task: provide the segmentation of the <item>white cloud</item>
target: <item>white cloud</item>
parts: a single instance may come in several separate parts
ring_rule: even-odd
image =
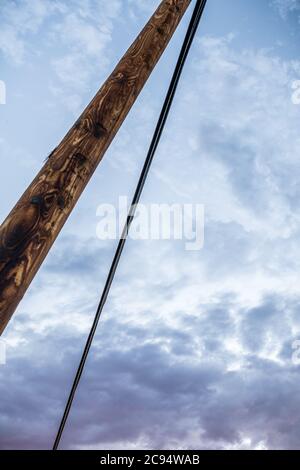
[[[105,72],[110,61],[107,50],[112,38],[114,23],[120,15],[122,4],[119,0],[104,1],[88,0],[83,1],[74,0],[67,2],[44,0],[24,0],[20,3],[5,1],[0,16],[2,25],[0,33],[0,50],[5,58],[18,65],[27,64],[34,65],[33,55],[39,55],[42,62],[43,56],[38,50],[47,50],[47,61],[51,63],[56,77],[49,77],[50,83],[50,91],[55,90],[55,94],[67,108],[75,114],[82,108],[82,97],[85,92],[90,89],[92,78],[97,77],[99,81]],[[36,40],[38,35],[43,39],[37,46]]]
[[[205,203],[209,219],[217,221],[239,223],[246,231],[272,239],[273,237],[286,238],[297,231],[300,212],[293,202],[297,196],[298,179],[297,164],[297,155],[300,142],[298,128],[299,108],[291,103],[291,84],[293,79],[300,71],[300,62],[285,62],[266,51],[257,51],[245,50],[241,53],[236,52],[229,39],[207,38],[201,40],[198,47],[198,59],[193,66],[193,86],[183,88],[183,97],[176,110],[176,117],[178,130],[171,143],[167,141],[163,148],[163,164],[159,171],[173,180],[172,186],[181,187],[185,185],[193,199],[195,194]],[[193,145],[183,147],[183,143],[193,138]],[[170,164],[174,157],[181,167]],[[178,174],[182,167],[184,177],[179,179]],[[289,173],[289,185],[284,179]],[[188,122],[183,118],[189,114]],[[189,181],[189,187],[184,183]]]
[[[79,113],[83,103],[77,98],[89,89],[93,78],[97,76],[97,84],[111,63],[107,51],[112,38],[114,23],[117,19],[121,10],[121,4],[119,0],[97,2],[93,0],[88,0],[79,3],[75,0],[73,3],[69,2],[65,12],[55,23],[49,27],[52,44],[56,51],[55,57],[51,61],[60,83],[57,87],[62,101],[68,108],[73,110],[74,115]]]
[[[300,10],[300,4],[299,0],[273,0],[273,4],[278,10],[281,16],[285,19],[286,19],[289,13],[294,12]]]
[[[0,49],[5,57],[17,64],[24,62],[26,47],[26,42],[25,38],[27,34],[37,33],[39,29],[44,23],[47,18],[56,12],[62,11],[62,7],[60,3],[56,1],[44,0],[24,0],[21,2],[9,1],[4,1],[0,13],[1,22],[0,41]]]

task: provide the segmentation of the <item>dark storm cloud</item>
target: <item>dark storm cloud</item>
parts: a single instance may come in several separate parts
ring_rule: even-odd
[[[143,438],[149,448],[166,448],[172,443],[176,447],[221,448],[243,444],[243,439],[251,439],[252,447],[261,443],[272,448],[294,448],[300,437],[298,413],[300,402],[299,368],[293,365],[289,356],[283,364],[257,357],[265,338],[259,334],[259,322],[263,331],[276,328],[278,335],[281,327],[277,320],[273,325],[274,307],[270,299],[251,312],[239,312],[243,334],[255,342],[249,342],[252,353],[247,355],[241,369],[230,371],[228,367],[233,357],[223,344],[234,332],[235,327],[229,313],[235,306],[232,298],[229,303],[220,299],[223,307],[216,308],[199,306],[199,316],[186,318],[184,322],[186,329],[181,333],[166,325],[154,323],[149,331],[138,327],[125,327],[116,320],[104,318],[89,359],[62,442],[64,449],[91,446],[103,448],[115,441],[120,448]],[[50,448],[84,340],[74,329],[49,330],[46,343],[43,335],[31,332],[31,345],[24,345],[19,354],[8,358],[8,363],[0,369],[2,377],[0,391],[3,398],[1,404],[1,448]],[[203,343],[203,353],[199,361],[199,341]]]

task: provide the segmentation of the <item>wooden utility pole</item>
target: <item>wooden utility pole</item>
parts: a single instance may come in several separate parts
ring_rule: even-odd
[[[2,333],[80,196],[128,113],[174,33],[191,0],[163,0],[158,8],[110,76],[59,145],[51,154],[43,167],[1,226],[0,231],[0,334]]]

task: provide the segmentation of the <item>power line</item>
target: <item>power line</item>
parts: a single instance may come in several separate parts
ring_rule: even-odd
[[[168,90],[151,142],[144,165],[141,172],[124,228],[115,253],[106,281],[96,313],[83,352],[73,383],[64,411],[62,419],[52,449],[57,451],[61,438],[73,401],[92,343],[99,321],[102,312],[108,296],[122,253],[132,221],[134,217],[136,206],[139,201],[157,148],[167,119],[186,60],[204,10],[207,0],[197,0],[183,43]]]

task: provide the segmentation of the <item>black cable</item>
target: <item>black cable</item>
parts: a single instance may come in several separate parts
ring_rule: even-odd
[[[136,206],[138,204],[157,147],[171,107],[183,68],[191,46],[206,4],[207,0],[197,0],[179,56],[170,84],[155,130],[147,155],[136,189],[127,218],[122,234],[115,253],[96,313],[74,380],[57,434],[52,450],[57,450],[72,404],[85,364],[98,324],[101,314],[109,293],[127,237],[130,226],[134,217]]]

